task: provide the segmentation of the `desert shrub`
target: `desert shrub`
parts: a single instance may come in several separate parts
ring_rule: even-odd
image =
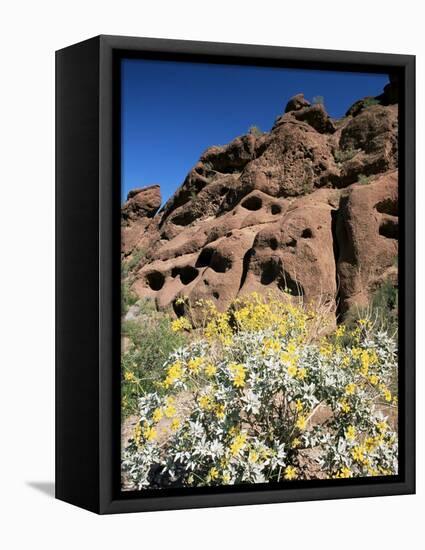
[[[253,483],[320,477],[338,478],[391,475],[397,474],[397,437],[379,408],[384,404],[395,408],[395,400],[387,384],[397,367],[396,341],[384,331],[374,331],[371,323],[363,318],[357,325],[349,347],[342,344],[345,327],[338,327],[329,337],[319,336],[327,321],[318,309],[304,306],[285,294],[285,300],[255,294],[235,301],[228,312],[220,312],[208,303],[210,315],[204,329],[189,344],[174,351],[167,360],[161,386],[165,393],[153,391],[139,399],[138,418],[133,437],[124,453],[123,467],[133,487],[193,486]],[[173,330],[189,330],[190,322],[181,318],[173,323]]]
[[[131,259],[127,262],[126,267],[127,267],[127,271],[130,272],[135,268],[137,267],[141,260],[145,257],[146,253],[145,250],[141,249],[136,249],[132,254]]]
[[[358,152],[358,150],[353,148],[348,148],[350,149],[342,150],[335,150],[333,154],[334,158],[337,163],[343,163],[347,161],[352,159]]]
[[[371,179],[371,176],[367,176],[363,174],[359,174],[357,178],[357,183],[364,185],[369,184]]]
[[[320,95],[319,95],[312,97],[312,103],[316,105],[324,105],[324,97]]]
[[[379,100],[378,100],[374,98],[366,98],[363,102],[363,106],[366,108],[371,107],[371,106],[380,104]]]
[[[263,135],[263,133],[261,129],[257,126],[253,125],[249,127],[248,133],[250,134],[256,136],[254,137],[259,137]]]
[[[347,313],[345,320],[347,327],[351,329],[363,318],[367,318],[376,330],[385,331],[392,335],[396,335],[398,331],[398,288],[392,281],[388,280],[380,285],[373,293],[370,299],[368,306],[362,308],[355,306]],[[347,331],[347,334],[351,334],[351,331]]]
[[[390,280],[386,280],[374,293],[371,300],[369,316],[377,323],[380,328],[386,330],[391,333],[397,332],[398,328],[398,288]]]
[[[169,316],[163,313],[157,313],[151,300],[140,301],[141,309],[136,320],[122,322],[122,335],[129,340],[127,348],[122,354],[121,359],[122,385],[122,398],[123,410],[125,415],[133,413],[137,410],[137,399],[148,392],[159,391],[160,395],[164,390],[157,384],[165,374],[164,365],[170,354],[183,345],[186,340],[181,333],[173,331],[171,327],[172,322]]]
[[[137,302],[138,298],[137,296],[131,288],[128,281],[124,280],[121,284],[121,312],[123,316],[127,312],[129,308]]]

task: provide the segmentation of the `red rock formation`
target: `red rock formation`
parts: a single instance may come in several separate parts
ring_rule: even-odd
[[[187,296],[191,299],[211,298],[222,310],[238,295],[253,291],[290,289],[294,295],[303,295],[307,301],[319,297],[330,304],[334,311],[346,312],[353,304],[365,304],[371,291],[385,278],[397,276],[394,259],[397,253],[397,110],[395,85],[393,81],[378,98],[356,102],[341,121],[331,120],[322,105],[312,105],[300,94],[291,99],[269,133],[257,136],[251,133],[237,138],[227,145],[209,147],[171,198],[158,213],[161,201],[159,185],[132,191],[122,209],[122,256],[131,257],[143,249],[143,257],[131,273],[132,286],[138,295],[155,298],[158,308],[170,308],[179,296]]]

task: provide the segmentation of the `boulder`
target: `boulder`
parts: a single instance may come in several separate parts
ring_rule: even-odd
[[[340,290],[340,305],[341,313],[345,315],[353,306],[366,306],[372,292],[387,278],[393,278],[398,252],[398,172],[395,170],[379,176],[366,185],[356,184],[351,186],[347,193],[341,195],[340,204],[336,218],[336,230],[335,241],[337,249],[337,271]]]
[[[303,93],[299,93],[292,97],[288,102],[285,108],[285,113],[286,113],[299,110],[305,107],[309,107],[310,106],[310,102],[304,98],[304,94]]]

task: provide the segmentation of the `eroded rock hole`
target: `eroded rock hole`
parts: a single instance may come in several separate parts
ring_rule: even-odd
[[[309,228],[305,228],[302,232],[301,237],[306,239],[308,238],[312,238],[313,236],[312,230]]]
[[[248,210],[255,211],[261,209],[262,205],[262,201],[260,197],[254,195],[247,198],[241,203],[242,206]]]
[[[271,211],[272,215],[276,215],[281,213],[282,210],[280,206],[276,204],[272,204],[271,207]]]
[[[244,254],[243,261],[243,267],[240,284],[239,289],[240,290],[244,284],[247,276],[250,262],[251,258],[255,255],[255,249],[251,248]]]
[[[279,282],[278,286],[280,290],[288,292],[293,296],[304,296],[304,290],[301,284],[292,278],[289,273],[285,271],[282,278]]]
[[[172,218],[171,222],[175,225],[182,226],[186,226],[190,224],[194,219],[194,214],[191,212],[183,212],[179,214],[178,214]]]
[[[197,269],[191,266],[186,266],[182,267],[174,267],[171,272],[171,277],[175,278],[180,275],[180,279],[183,284],[186,285],[193,281],[198,276],[199,272]]]
[[[394,216],[398,216],[398,199],[387,198],[375,204],[375,207],[379,213],[387,214],[390,215]]]
[[[387,238],[394,239],[398,239],[398,222],[395,220],[389,219],[385,219],[387,220],[382,221],[379,228],[379,234]]]
[[[232,260],[229,258],[224,256],[216,250],[211,259],[210,266],[214,271],[221,273],[223,273],[229,270],[232,266]]]
[[[180,276],[181,282],[185,285],[189,284],[190,283],[194,280],[195,280],[199,273],[199,271],[195,268],[191,266],[185,266],[181,268],[180,272]]]
[[[276,250],[278,247],[278,242],[276,238],[274,237],[272,237],[269,241],[269,245],[272,250]]]
[[[201,252],[196,262],[196,267],[207,267],[210,265],[212,257],[214,253],[214,249],[210,248],[204,248]]]
[[[185,308],[184,303],[179,302],[178,304],[176,299],[172,304],[173,306],[173,310],[177,317],[181,317],[184,316],[185,312]]]
[[[146,280],[149,286],[152,290],[157,291],[161,290],[165,282],[165,278],[163,274],[157,271],[152,271],[146,275]]]
[[[292,237],[291,237],[285,242],[286,246],[291,247],[295,247],[297,243],[296,239],[295,239]]]
[[[220,295],[218,295],[220,294],[216,291],[213,292],[213,297],[218,300]]]
[[[272,283],[279,276],[280,272],[280,263],[272,258],[266,262],[262,265],[262,269],[260,281],[262,285],[268,285]]]

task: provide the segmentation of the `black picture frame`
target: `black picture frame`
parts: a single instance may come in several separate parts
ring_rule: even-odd
[[[410,494],[415,492],[415,56],[405,55],[338,51],[110,36],[99,36],[56,52],[56,498],[100,514],[310,500]],[[120,262],[120,173],[119,150],[120,141],[119,112],[119,59],[129,57],[308,68],[315,69],[395,73],[400,78],[399,175],[400,203],[399,307],[400,330],[399,335],[400,349],[399,414],[400,472],[398,476],[376,479],[344,479],[291,482],[285,485],[210,488],[125,494],[120,491]]]

